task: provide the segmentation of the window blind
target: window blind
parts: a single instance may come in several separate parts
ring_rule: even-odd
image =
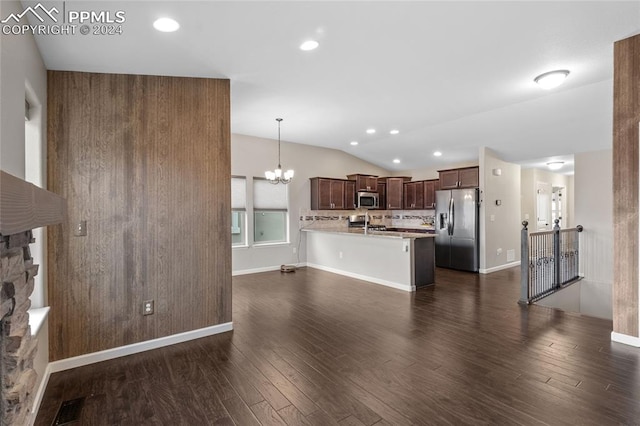
[[[287,185],[279,184],[275,185],[264,179],[253,178],[253,188],[254,210],[275,210],[286,211],[288,207],[287,198]]]
[[[231,177],[231,198],[232,210],[237,211],[246,211],[246,178],[242,177]]]

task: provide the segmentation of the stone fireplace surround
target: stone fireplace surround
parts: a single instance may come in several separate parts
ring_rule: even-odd
[[[29,246],[33,241],[32,230],[37,228],[62,222],[65,212],[65,201],[57,195],[37,187],[5,172],[0,171],[0,425],[28,425],[32,417],[31,409],[38,377],[33,365],[37,347],[37,340],[32,335],[29,323],[30,296],[34,288],[34,278],[38,271],[38,265],[34,265]]]
[[[31,305],[29,297],[34,289],[34,278],[38,270],[38,265],[34,265],[30,254],[29,245],[33,241],[31,230],[21,233],[1,237],[0,242],[0,280],[1,284],[0,297],[0,329],[1,337],[0,350],[2,386],[0,404],[2,416],[2,425],[22,425],[27,424],[33,402],[33,393],[37,379],[33,364],[37,346],[37,341],[31,334],[28,311]]]

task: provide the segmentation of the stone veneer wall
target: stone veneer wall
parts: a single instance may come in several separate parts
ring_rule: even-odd
[[[37,375],[33,367],[33,361],[36,353],[37,341],[31,335],[28,310],[31,304],[29,297],[34,289],[34,278],[38,270],[38,265],[34,265],[28,245],[33,241],[31,231],[7,236],[0,236],[0,281],[1,285],[0,296],[0,331],[1,335],[0,348],[1,369],[0,374],[1,381],[0,394],[0,425],[27,425],[33,400]]]

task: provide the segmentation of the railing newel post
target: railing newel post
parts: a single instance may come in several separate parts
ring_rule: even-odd
[[[553,287],[559,288],[561,284],[560,273],[561,264],[560,253],[560,232],[559,219],[555,219],[555,224],[553,228],[553,246],[554,268],[554,278]]]
[[[522,221],[523,228],[521,231],[521,295],[518,304],[528,304],[530,300],[529,289],[529,276],[530,272],[529,265],[529,239],[527,225],[528,227],[528,221]]]

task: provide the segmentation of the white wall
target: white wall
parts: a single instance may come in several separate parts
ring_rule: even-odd
[[[46,147],[46,86],[47,82],[46,71],[42,59],[32,35],[0,35],[0,169],[20,178],[25,178],[25,121],[24,117],[25,99],[29,99],[36,111],[43,119],[31,124],[36,135],[42,138],[42,145]],[[38,335],[38,354],[34,362],[34,367],[38,375],[36,387],[40,386],[48,360],[48,330],[45,323]],[[0,1],[0,16],[4,17],[11,13],[20,13],[23,8],[19,1]],[[46,150],[42,150],[38,155],[36,168],[42,177],[46,176]],[[42,285],[46,285],[46,271],[43,258],[38,259],[34,256],[36,262],[42,265],[39,275]],[[46,304],[46,297],[41,287],[33,293],[37,304]]]
[[[521,198],[521,171],[519,165],[503,161],[490,149],[483,147],[480,151],[480,185],[482,202],[480,210],[480,272],[486,273],[498,270],[507,265],[512,265],[520,260]],[[507,253],[512,250],[514,260],[507,260]],[[501,175],[496,177],[493,173],[493,169],[500,169]],[[496,205],[496,200],[500,200],[501,206]],[[500,255],[497,250],[501,249]]]
[[[581,225],[585,228],[580,237],[580,256],[579,260],[581,273],[584,277],[581,286],[590,289],[588,299],[583,292],[581,298],[581,304],[586,304],[590,306],[600,305],[599,311],[610,313],[612,304],[611,293],[613,278],[613,203],[612,190],[613,186],[612,161],[612,150],[575,154],[575,174],[574,178],[575,192],[575,223]]]
[[[299,213],[301,208],[310,209],[310,177],[325,177],[346,179],[347,174],[358,173],[385,176],[390,176],[389,172],[341,151],[307,145],[282,142],[281,151],[282,165],[284,169],[292,169],[296,172],[293,181],[288,185],[290,220],[289,227],[290,243],[267,246],[251,246],[247,248],[233,248],[232,267],[234,273],[253,272],[279,268],[281,264],[296,263],[297,258],[292,249],[299,250],[299,262],[306,263],[306,247],[305,236],[299,234]],[[277,165],[277,140],[260,138],[243,135],[232,134],[231,143],[232,175],[247,176],[247,209],[250,213],[252,206],[252,177],[264,177],[265,170],[273,170]],[[253,230],[251,217],[248,216],[248,235],[252,236]],[[274,132],[277,125],[274,119]],[[285,120],[282,126],[286,126]]]

